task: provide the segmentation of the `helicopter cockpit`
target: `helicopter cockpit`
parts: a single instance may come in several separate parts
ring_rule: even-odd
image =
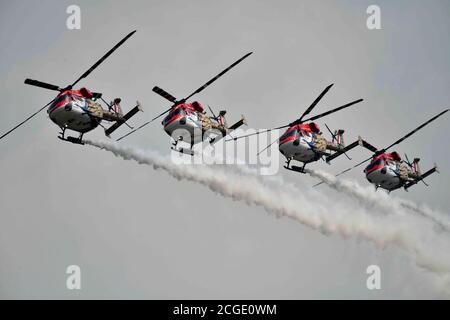
[[[384,166],[385,164],[385,159],[381,158],[380,158],[375,161],[371,162],[364,170],[364,171],[366,174],[370,172],[375,168],[380,166]]]
[[[181,117],[182,117],[186,116],[186,112],[181,108],[177,108],[172,111],[163,119],[162,124],[162,125],[166,125],[171,122]]]

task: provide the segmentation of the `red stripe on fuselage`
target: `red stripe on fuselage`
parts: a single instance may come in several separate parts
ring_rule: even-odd
[[[166,124],[163,126],[166,127],[172,123],[173,122],[181,118],[186,117],[183,115],[179,114],[177,115],[176,115],[173,117],[168,121],[167,120]]]
[[[53,108],[48,111],[49,114],[53,112],[55,110],[70,103],[70,101],[68,101],[64,100],[64,101],[59,102],[57,105],[53,106]]]
[[[295,136],[290,136],[286,138],[281,141],[279,141],[279,144],[280,146],[285,143],[292,140],[295,140],[299,137]]]

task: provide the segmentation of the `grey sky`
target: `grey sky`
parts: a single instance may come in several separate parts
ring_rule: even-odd
[[[361,135],[379,148],[387,145],[419,124],[449,106],[450,1],[362,1],[77,1],[82,13],[82,30],[72,31],[65,27],[66,9],[73,1],[0,1],[0,94],[4,111],[0,119],[0,128],[4,131],[53,98],[52,92],[23,85],[23,80],[28,77],[62,85],[73,81],[123,36],[135,28],[139,31],[82,84],[111,98],[120,96],[126,110],[139,98],[146,111],[131,122],[136,124],[150,119],[169,106],[150,89],[156,84],[181,98],[249,50],[255,53],[199,96],[198,100],[216,108],[227,108],[230,122],[245,114],[251,127],[262,128],[284,124],[296,118],[329,83],[336,83],[317,108],[316,113],[361,97],[366,100],[356,108],[338,113],[317,123],[346,129],[346,140],[350,141]],[[379,250],[370,244],[321,234],[288,219],[277,219],[260,209],[219,197],[201,186],[175,180],[164,174],[116,158],[92,148],[62,143],[56,138],[58,129],[44,113],[1,142],[2,183],[0,225],[0,298],[405,298],[435,298],[436,294],[430,275],[415,267],[401,251],[390,248]],[[450,133],[447,115],[400,145],[397,151],[422,158],[421,166],[425,169],[437,162],[442,172],[429,178],[430,188],[420,184],[401,196],[449,212],[450,155],[446,140]],[[170,140],[158,123],[129,138],[127,143],[168,153]],[[65,267],[77,263],[82,269],[83,289],[77,293],[65,288]],[[383,271],[383,290],[367,291],[365,268],[371,264],[379,264]],[[312,166],[336,173],[370,154],[358,149],[350,153],[354,161],[338,158],[331,167],[321,162]],[[369,31],[366,27],[366,7],[374,2],[381,7],[382,30]],[[309,177],[279,170],[286,179],[308,187],[316,182]],[[366,184],[360,169],[347,175]],[[88,134],[92,138],[104,138],[101,129]],[[323,192],[339,199],[338,195],[324,187]]]

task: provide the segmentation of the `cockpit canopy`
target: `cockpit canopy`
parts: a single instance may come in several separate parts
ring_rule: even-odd
[[[49,113],[55,109],[59,107],[67,104],[73,101],[75,101],[85,99],[91,99],[93,96],[92,92],[90,91],[86,88],[82,88],[79,90],[67,90],[59,94],[53,102],[52,102],[47,111]]]
[[[169,114],[163,119],[162,124],[165,125],[181,117],[186,116],[186,113],[184,109],[180,107],[176,107],[176,108],[169,112]]]
[[[376,160],[371,162],[364,170],[365,174],[366,173],[370,172],[377,167],[384,166],[385,164],[385,159],[381,157],[377,159]]]
[[[279,139],[280,143],[282,141],[291,140],[302,136],[307,137],[311,136],[314,133],[319,133],[320,131],[319,127],[313,122],[310,123],[294,125],[288,128],[285,132]]]

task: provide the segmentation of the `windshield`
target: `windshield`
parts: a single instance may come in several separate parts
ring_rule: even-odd
[[[163,123],[167,123],[171,121],[173,118],[179,115],[185,116],[185,113],[183,109],[179,108],[171,112],[164,118]]]
[[[51,104],[48,109],[48,112],[53,109],[59,106],[64,105],[71,101],[72,100],[70,95],[69,94],[65,94],[57,97]]]
[[[290,137],[295,137],[299,136],[299,131],[297,130],[292,130],[290,131],[289,131],[285,133],[281,136],[279,140],[282,141]]]
[[[384,161],[383,159],[379,159],[375,161],[370,164],[366,167],[365,172],[369,172],[370,171],[374,168],[381,165],[384,165]]]

